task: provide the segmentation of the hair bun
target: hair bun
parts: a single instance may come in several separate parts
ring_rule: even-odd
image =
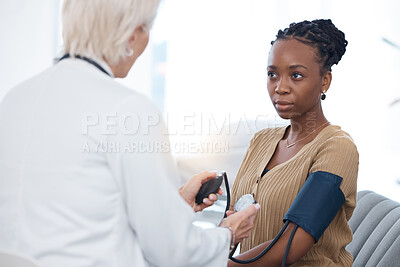
[[[342,57],[345,53],[348,42],[345,38],[345,34],[341,31],[334,25],[330,19],[321,19],[312,21],[314,23],[327,35],[328,35],[330,40],[334,45],[332,53],[329,64],[331,66],[334,64],[338,64]]]
[[[297,23],[291,23],[288,28],[278,31],[276,40],[271,42],[271,44],[280,39],[287,39],[294,38],[306,44],[311,45],[317,48],[320,54],[323,63],[322,70],[331,70],[332,65],[336,64],[340,61],[346,50],[346,47],[348,43],[345,39],[345,34],[334,25],[330,19],[317,19],[319,20],[307,21],[307,20]]]

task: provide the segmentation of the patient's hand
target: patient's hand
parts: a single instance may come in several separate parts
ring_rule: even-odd
[[[208,198],[204,198],[202,204],[196,205],[195,198],[202,184],[216,177],[217,173],[215,172],[203,172],[194,176],[184,185],[178,190],[182,198],[192,207],[195,212],[201,211],[206,208],[214,204],[214,203],[218,198],[216,194],[210,194]],[[220,187],[217,193],[220,195],[223,193]]]

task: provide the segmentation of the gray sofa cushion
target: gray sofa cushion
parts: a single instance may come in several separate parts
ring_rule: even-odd
[[[357,197],[357,205],[349,224],[354,236],[353,240],[346,248],[353,255],[354,259],[353,266],[383,266],[388,267],[395,266],[400,267],[400,204],[383,196],[370,191],[359,191]]]

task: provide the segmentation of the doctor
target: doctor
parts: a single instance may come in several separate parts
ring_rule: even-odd
[[[11,90],[0,105],[0,249],[12,250],[32,256],[46,266],[222,266],[226,266],[230,247],[247,237],[253,225],[254,216],[259,208],[257,204],[222,221],[220,227],[204,230],[193,225],[194,213],[212,204],[217,195],[211,195],[200,205],[195,205],[194,198],[202,183],[214,177],[216,173],[204,172],[194,177],[177,191],[177,175],[169,150],[167,132],[159,111],[146,97],[115,82],[114,77],[122,78],[126,76],[134,63],[148,45],[149,33],[159,2],[158,0],[65,0],[63,8],[63,34],[65,55],[55,65]]]

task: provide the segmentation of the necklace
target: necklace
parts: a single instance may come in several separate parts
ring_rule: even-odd
[[[324,125],[329,124],[329,121],[326,122],[317,128],[315,129],[310,133],[303,138],[299,140],[294,142],[295,143],[289,144],[288,141],[288,137],[286,140],[286,144],[287,148],[289,148],[300,142],[304,140],[315,132],[319,129],[323,127]]]

